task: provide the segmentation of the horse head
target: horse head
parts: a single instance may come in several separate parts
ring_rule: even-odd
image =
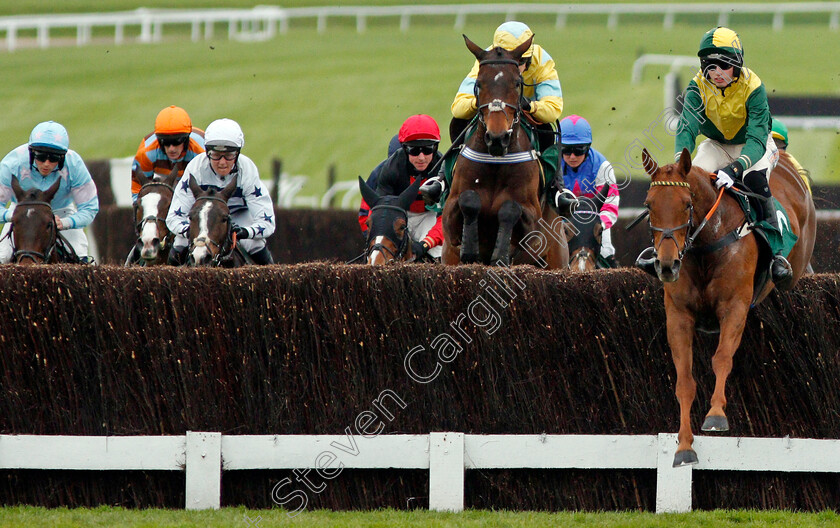
[[[419,188],[425,180],[418,178],[398,196],[390,195],[382,196],[369,186],[360,176],[359,179],[360,190],[370,209],[368,220],[368,228],[365,252],[367,264],[378,265],[402,261],[410,260],[412,256],[410,235],[408,227],[408,211],[412,203],[416,200]]]
[[[133,170],[134,177],[141,186],[135,205],[135,229],[137,237],[136,243],[140,250],[140,256],[146,264],[165,263],[173,237],[166,225],[166,216],[174,194],[174,186],[177,181],[179,171],[184,167],[184,161],[174,164],[170,174],[162,179],[147,178],[141,170]]]
[[[651,184],[644,204],[649,214],[651,236],[655,254],[655,267],[658,277],[664,282],[678,281],[681,264],[685,251],[690,247],[689,234],[693,226],[694,208],[692,201],[694,195],[688,176],[692,166],[690,154],[687,149],[683,149],[678,162],[660,167],[646,149],[642,150],[644,169],[651,178]]]
[[[223,257],[231,251],[231,240],[230,236],[231,228],[230,214],[227,202],[236,189],[238,177],[234,176],[224,189],[220,190],[213,188],[202,190],[195,180],[194,176],[190,175],[189,186],[196,200],[189,212],[190,225],[188,230],[189,248],[188,265],[193,266],[220,265]]]
[[[57,237],[57,227],[50,203],[59,189],[61,182],[61,177],[45,192],[34,188],[24,191],[16,177],[12,176],[11,187],[14,193],[17,204],[12,216],[11,236],[14,243],[13,259],[15,263],[24,264],[34,264],[58,261],[58,254],[53,251],[56,245]]]
[[[599,213],[608,196],[610,186],[606,183],[597,194],[592,198],[583,197],[579,199],[579,204],[569,219],[573,232],[568,241],[570,255],[569,268],[574,271],[591,271],[595,269],[602,242],[603,225],[600,221]]]
[[[485,126],[484,141],[489,153],[494,156],[504,156],[508,151],[512,138],[521,115],[520,98],[522,94],[523,82],[519,68],[519,62],[522,56],[530,47],[533,36],[513,50],[509,51],[499,47],[488,50],[484,50],[464,35],[466,45],[480,63],[475,85],[476,103],[479,119]]]

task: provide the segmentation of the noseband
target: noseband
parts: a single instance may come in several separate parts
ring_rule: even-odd
[[[13,257],[15,263],[20,263],[23,259],[28,258],[37,263],[39,258],[43,263],[47,263],[51,257],[57,242],[57,231],[54,222],[50,222],[50,239],[48,243],[46,251],[44,253],[28,250],[14,250]],[[26,206],[43,206],[48,207],[52,217],[52,207],[50,203],[42,201],[25,201],[18,203],[17,207]],[[10,235],[12,230],[10,229]]]
[[[406,230],[405,235],[401,241],[397,242],[387,235],[382,235],[394,245],[397,249],[396,253],[380,242],[368,246],[365,253],[366,260],[369,261],[371,253],[375,251],[383,251],[388,253],[391,257],[389,261],[401,261],[407,250],[410,238],[410,234],[408,228],[408,215],[404,208],[392,205],[383,204],[374,206],[370,210],[370,215],[376,211],[385,209],[399,211],[403,216],[406,223]],[[371,234],[369,229],[368,234],[368,240]]]
[[[207,237],[202,236],[195,239],[190,243],[188,252],[191,254],[196,247],[211,246],[216,248],[217,252],[215,256],[211,259],[211,266],[219,266],[225,255],[231,251],[231,232],[230,213],[224,215],[222,221],[227,223],[227,232],[225,238],[221,244]],[[195,203],[201,200],[209,200],[218,201],[228,208],[226,200],[216,196],[202,196],[195,199]]]

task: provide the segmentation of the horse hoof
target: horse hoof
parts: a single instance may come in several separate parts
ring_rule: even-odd
[[[692,448],[687,450],[681,451],[676,452],[673,464],[673,467],[679,467],[689,465],[696,465],[699,461],[696,453]]]
[[[724,416],[707,416],[701,428],[702,431],[711,432],[724,432],[729,430],[728,419]]]

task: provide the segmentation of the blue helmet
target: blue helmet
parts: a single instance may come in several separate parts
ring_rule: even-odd
[[[60,153],[66,153],[69,147],[69,137],[67,131],[64,126],[53,121],[49,121],[40,123],[34,127],[30,135],[28,144],[30,148],[42,149],[54,151]]]
[[[560,143],[564,145],[592,144],[592,130],[590,125],[583,117],[576,115],[571,115],[560,121],[560,130],[561,134]]]

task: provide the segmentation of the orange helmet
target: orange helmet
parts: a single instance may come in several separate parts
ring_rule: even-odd
[[[192,130],[191,119],[185,110],[179,107],[172,105],[160,111],[155,120],[155,135],[177,135],[190,134]]]

